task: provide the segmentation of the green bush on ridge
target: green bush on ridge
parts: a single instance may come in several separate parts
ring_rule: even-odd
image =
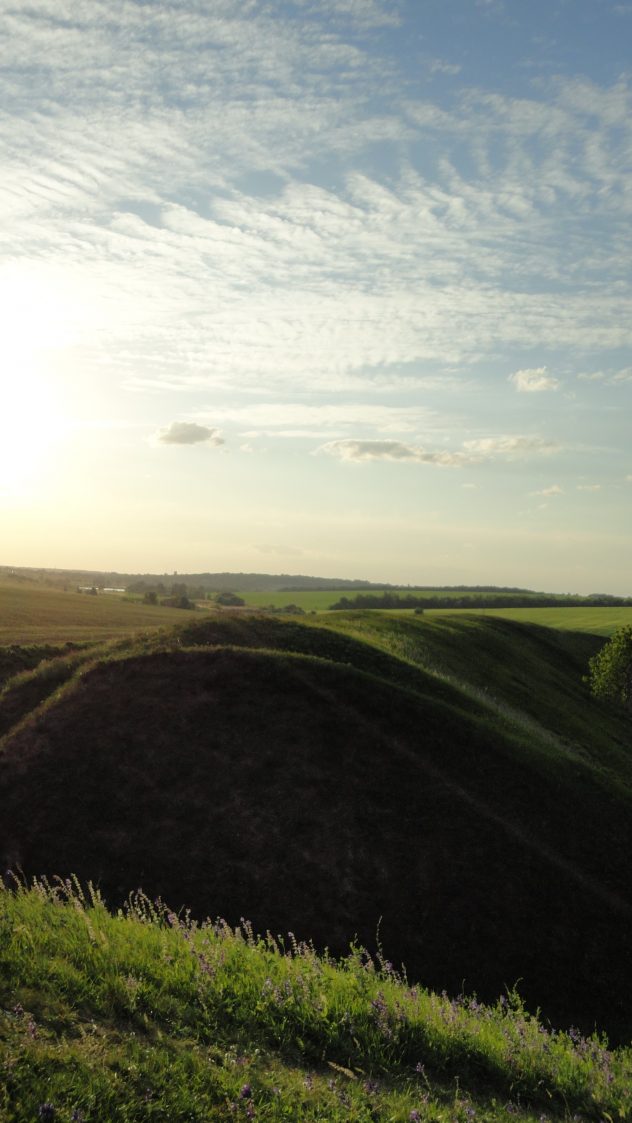
[[[632,626],[628,625],[617,630],[597,654],[590,660],[588,680],[592,692],[596,697],[617,700],[632,714]]]

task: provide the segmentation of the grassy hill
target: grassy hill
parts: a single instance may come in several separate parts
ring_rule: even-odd
[[[257,939],[246,924],[233,929],[223,921],[198,925],[137,893],[113,916],[93,891],[87,898],[70,881],[11,891],[0,882],[0,1117],[7,1123],[30,1123],[34,1120],[123,1123],[152,1120],[168,1123],[211,1123],[225,1119],[340,1123],[492,1123],[630,1119],[632,1078],[632,1050],[612,1050],[599,1038],[551,1031],[526,1013],[515,995],[503,995],[489,1007],[464,997],[437,996],[398,977],[383,959],[374,960],[357,946],[338,964],[291,937]]]
[[[136,886],[200,917],[223,915],[233,924],[246,915],[258,931],[286,932],[342,955],[353,937],[375,949],[377,928],[387,955],[417,982],[492,1001],[516,981],[529,1006],[560,1025],[598,1026],[620,1039],[632,1032],[629,854],[632,841],[631,729],[628,721],[590,698],[580,678],[600,640],[487,617],[394,617],[368,612],[299,621],[236,614],[189,620],[174,632],[69,654],[10,680],[0,698],[0,802],[0,860],[9,868],[95,880],[114,903]]]

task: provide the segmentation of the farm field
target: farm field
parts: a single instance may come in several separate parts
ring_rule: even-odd
[[[291,603],[307,611],[326,611],[344,596],[351,599],[358,595],[381,596],[381,590],[377,588],[348,590],[349,588],[301,591],[292,590],[284,591],[254,591],[248,590],[242,591],[237,586],[234,590],[250,606],[260,608],[274,606],[280,608]],[[458,589],[424,588],[401,587],[384,589],[389,595],[402,597],[411,596],[427,599],[435,596],[439,596],[456,600],[468,594],[468,590]],[[484,594],[491,599],[507,596],[506,592],[497,591]],[[536,597],[540,594],[534,592],[521,594]],[[476,595],[470,590],[468,595]]]
[[[106,594],[94,596],[33,585],[0,583],[0,646],[14,644],[50,644],[96,642],[120,638],[141,631],[153,631],[191,620],[191,611],[145,605],[138,599]],[[551,628],[585,632],[600,636],[608,636],[621,626],[632,623],[632,608],[588,607],[568,607],[559,608],[446,608],[425,610],[425,617],[473,614],[542,625]],[[249,609],[266,608],[273,604],[280,610],[286,605],[295,604],[306,612],[329,613],[330,607],[342,594],[335,590],[320,590],[301,592],[239,592]],[[401,593],[430,597],[440,590],[415,590],[401,589]],[[379,614],[411,616],[414,610],[376,610]],[[212,602],[201,602],[197,615],[213,608]],[[461,591],[449,592],[441,591],[441,595],[463,596]],[[340,615],[331,611],[332,618]]]
[[[601,636],[609,636],[620,627],[632,623],[632,608],[620,607],[579,607],[570,606],[557,608],[524,607],[514,608],[445,608],[424,610],[427,616],[457,615],[469,614],[488,615],[519,622],[537,624],[552,628],[586,632]],[[334,590],[319,591],[274,593],[268,592],[238,592],[250,608],[266,608],[273,605],[279,609],[288,604],[294,604],[307,612],[326,613],[341,594]],[[453,593],[437,590],[401,590],[402,595],[409,594],[427,597],[439,594],[456,598],[462,596],[462,591]],[[400,614],[413,615],[414,609],[395,610],[375,609],[388,614]]]
[[[119,596],[107,594],[94,596],[29,585],[0,584],[0,646],[14,644],[24,645],[41,643],[54,644],[70,642],[95,642],[118,638],[135,632],[171,626],[191,616],[189,611],[133,603]]]
[[[607,635],[622,624],[632,621],[632,608],[623,607],[583,606],[565,604],[557,608],[526,607],[510,608],[428,608],[427,612],[443,613],[456,611],[463,612],[499,613],[510,619],[543,624],[550,627],[558,627],[589,631],[595,634]],[[345,596],[351,599],[357,594],[348,590],[272,591],[245,591],[235,588],[235,592],[245,601],[246,606],[254,608],[269,608],[273,606],[279,610],[288,605],[295,605],[307,612],[328,612],[331,606]],[[402,588],[386,590],[389,595],[405,597],[410,595],[427,600],[436,596],[457,600],[466,595],[479,595],[465,590]],[[509,595],[500,591],[483,594],[493,600]],[[362,595],[380,595],[378,590],[357,590]],[[543,594],[534,592],[520,595],[536,598]],[[379,611],[397,611],[397,609],[375,609]]]

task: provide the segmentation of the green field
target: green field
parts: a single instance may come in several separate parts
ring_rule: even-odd
[[[191,619],[191,611],[144,605],[137,599],[107,594],[92,596],[29,584],[1,583],[0,588],[0,645],[87,643],[119,638],[139,632],[168,628]],[[606,637],[619,627],[632,621],[632,608],[570,607],[559,608],[426,609],[425,616],[461,615],[471,613],[542,625],[553,628],[587,632]],[[326,613],[341,594],[335,590],[291,593],[247,592],[240,593],[249,608],[266,608],[273,604],[279,609],[293,603],[307,612]],[[404,590],[402,595],[412,592],[416,595],[430,597],[441,590]],[[211,601],[200,603],[197,614],[213,610]],[[375,612],[397,615],[397,610],[379,610]],[[401,610],[406,615],[412,615],[414,610]],[[464,595],[456,590],[453,597]]]
[[[234,591],[243,598],[247,605],[259,608],[274,606],[280,608],[291,603],[307,611],[326,611],[344,596],[352,600],[356,595],[380,595],[380,590],[375,588],[363,589],[351,589],[347,588],[323,590],[300,591],[290,590],[285,592],[273,591],[243,591],[236,587]],[[401,587],[384,589],[389,595],[402,596],[412,595],[421,598],[427,599],[434,596],[440,596],[452,599],[457,599],[467,594],[467,590],[462,589],[418,588]],[[508,595],[499,591],[483,594],[491,599]],[[537,593],[524,593],[537,598]]]
[[[556,608],[525,607],[511,608],[457,608],[425,609],[426,614],[471,613],[493,615],[522,622],[541,624],[548,627],[584,631],[606,636],[625,624],[632,622],[632,607],[579,607],[572,605]],[[280,610],[287,605],[293,604],[307,612],[326,613],[341,596],[355,596],[347,590],[338,590],[278,593],[274,592],[242,592],[236,590],[250,608],[268,608],[272,606]],[[439,595],[456,599],[465,595],[461,590],[449,591],[437,589],[401,589],[388,592],[403,595],[413,595],[425,599]],[[397,610],[375,609],[379,611],[397,612]],[[408,613],[413,613],[413,609],[404,609]],[[484,594],[493,599],[494,594]],[[498,597],[508,595],[497,593]]]

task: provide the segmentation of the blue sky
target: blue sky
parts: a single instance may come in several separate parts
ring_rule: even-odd
[[[5,0],[0,22],[5,57],[0,84],[0,296],[3,310],[0,510],[5,564],[171,571],[246,570],[297,572],[415,583],[498,583],[556,590],[632,593],[631,294],[632,2],[490,0],[180,0],[171,4],[128,0]]]

